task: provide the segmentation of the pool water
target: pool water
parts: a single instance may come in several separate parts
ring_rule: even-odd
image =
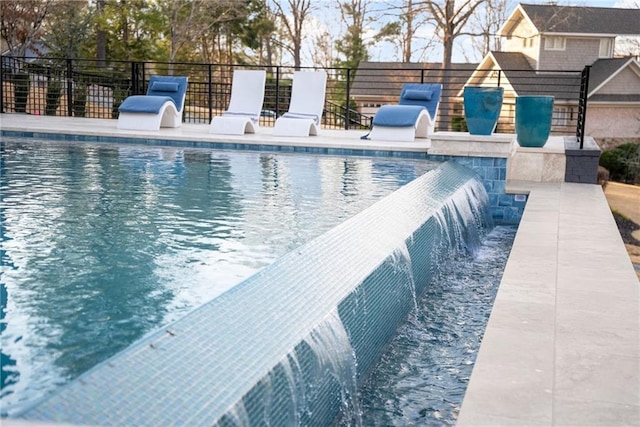
[[[429,161],[277,154],[254,152],[41,141],[4,138],[0,143],[0,273],[2,368],[1,404],[3,413],[11,415],[133,343],[141,337],[220,294],[288,252],[333,227],[437,165]]]
[[[441,263],[441,269],[433,281],[429,284],[405,323],[399,327],[397,334],[359,391],[363,409],[362,424],[366,426],[432,426],[455,425],[481,341],[516,232],[516,226],[496,226],[484,239],[481,245],[474,254],[455,253],[453,258]]]

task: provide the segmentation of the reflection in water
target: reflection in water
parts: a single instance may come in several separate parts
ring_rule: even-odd
[[[428,162],[403,160],[397,163],[366,158],[348,159],[333,157],[149,147],[14,140],[1,140],[0,204],[1,234],[2,381],[1,400],[3,411],[12,413],[123,349],[148,332],[220,294],[279,257],[348,218],[434,166]]]

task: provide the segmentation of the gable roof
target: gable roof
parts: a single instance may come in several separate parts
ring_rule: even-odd
[[[615,36],[620,35],[640,35],[640,8],[636,9],[565,6],[561,5],[519,4],[498,32],[504,36],[521,18],[525,18],[542,34],[586,34]]]
[[[430,62],[426,63],[373,62],[364,61],[359,64],[351,89],[351,95],[355,98],[364,97],[373,98],[399,97],[403,83],[437,83],[442,81],[441,63]],[[451,67],[451,83],[457,90],[462,87],[478,65],[473,63],[453,63]]]
[[[506,52],[492,51],[484,58],[479,67],[466,84],[474,84],[474,77],[493,69],[500,70],[517,95],[552,95],[558,100],[577,101],[579,96],[581,76],[575,72],[538,72],[531,67],[524,54],[517,52]],[[640,62],[632,58],[616,58],[612,59],[600,59],[592,65],[589,77],[589,101],[625,102],[640,103],[640,94],[627,93],[613,94],[598,94],[598,90],[613,79],[627,67],[631,67],[636,73],[640,85]]]
[[[589,100],[598,101],[640,102],[640,94],[598,94],[598,90],[614,79],[627,67],[632,67],[638,76],[638,85],[640,85],[640,63],[632,58],[615,58],[611,59],[598,59],[591,67],[589,78]]]
[[[504,76],[511,85],[516,95],[551,95],[558,99],[576,101],[579,99],[580,86],[580,75],[575,72],[569,72],[565,73],[561,72],[537,72],[531,67],[524,54],[517,52],[507,52],[491,51],[483,64],[488,67],[492,62],[497,69],[501,70]]]

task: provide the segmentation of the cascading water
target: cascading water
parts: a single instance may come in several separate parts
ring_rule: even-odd
[[[462,249],[472,251],[491,224],[486,192],[473,171],[453,162],[447,162],[417,179],[326,233],[284,256],[245,281],[166,328],[148,336],[124,352],[86,373],[51,397],[22,414],[21,418],[96,425],[156,425],[172,420],[175,424],[260,425],[330,425],[336,422],[351,425],[362,425],[357,386],[365,379],[404,320],[451,251]]]

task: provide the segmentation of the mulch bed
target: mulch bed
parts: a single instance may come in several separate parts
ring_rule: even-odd
[[[613,215],[622,238],[625,244],[640,246],[640,240],[633,237],[631,233],[636,230],[640,229],[640,225],[622,216],[615,212],[613,212]]]

